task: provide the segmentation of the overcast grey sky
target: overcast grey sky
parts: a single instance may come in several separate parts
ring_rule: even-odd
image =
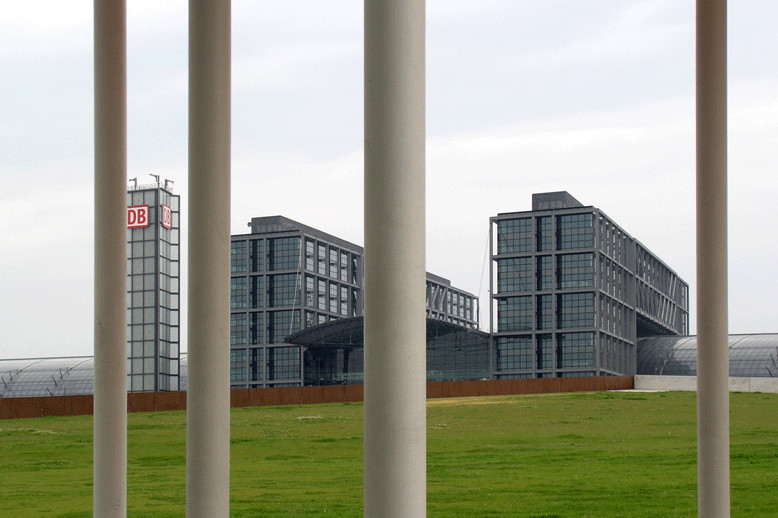
[[[691,331],[695,331],[694,126],[694,3],[690,1],[566,1],[427,0],[427,269],[480,296],[484,310],[488,308],[488,267],[485,263],[489,215],[529,209],[533,192],[566,190],[585,204],[597,206],[659,256],[691,285]],[[92,354],[93,192],[92,0],[64,2],[30,0],[0,5],[0,294],[0,358]],[[362,245],[363,241],[362,158],[362,2],[357,0],[233,1],[233,170],[232,232],[244,233],[252,216],[281,214]],[[778,142],[778,1],[729,2],[729,153],[730,333],[778,332],[774,295],[778,290],[778,263],[775,156]],[[174,180],[186,213],[187,175],[187,1],[128,0],[128,173],[145,179],[150,172]]]

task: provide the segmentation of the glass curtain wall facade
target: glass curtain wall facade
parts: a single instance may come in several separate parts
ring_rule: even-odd
[[[688,285],[654,255],[625,232],[597,208],[584,206],[566,192],[533,195],[533,211],[500,214],[490,219],[491,263],[490,267],[493,376],[498,379],[618,375],[636,373],[636,339],[645,334],[686,334],[688,330]]]
[[[363,319],[359,317],[342,322],[343,326],[321,326],[292,336],[289,340],[296,343],[307,343],[305,371],[305,385],[362,384],[364,379],[364,364]],[[489,342],[487,334],[472,328],[455,325],[439,326],[437,320],[428,319],[426,356],[427,382],[489,379],[491,375],[489,363]]]
[[[127,194],[128,217],[127,227],[127,389],[132,392],[167,391],[179,391],[179,312],[180,210],[179,196],[173,194],[168,186],[163,187],[158,184],[136,186],[129,187]]]
[[[230,376],[232,388],[299,386],[303,384],[304,348],[284,343],[284,338],[302,329],[341,318],[362,315],[362,249],[356,245],[280,216],[251,219],[252,234],[231,236],[231,347]]]

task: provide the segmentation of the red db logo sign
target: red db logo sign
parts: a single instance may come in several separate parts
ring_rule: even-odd
[[[172,215],[171,208],[168,206],[163,204],[161,207],[162,209],[162,216],[161,220],[163,227],[168,228],[166,229],[171,229],[172,223]]]
[[[137,206],[131,206],[127,207],[127,228],[144,228],[149,226],[149,207],[146,205],[141,205]]]

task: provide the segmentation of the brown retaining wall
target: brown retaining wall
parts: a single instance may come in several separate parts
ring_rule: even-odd
[[[634,376],[614,376],[609,377],[557,378],[508,380],[487,380],[444,382],[427,382],[427,398],[465,397],[587,391],[625,390],[634,388]],[[325,386],[243,389],[231,390],[231,408],[346,402],[361,402],[363,398],[363,385],[336,385]],[[90,415],[93,413],[93,395],[66,396],[11,398],[0,398],[0,419],[32,417]],[[128,393],[128,412],[147,412],[186,409],[186,392]]]

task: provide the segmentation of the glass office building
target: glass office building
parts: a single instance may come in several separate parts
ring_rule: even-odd
[[[142,186],[136,183],[128,188],[127,197],[127,388],[131,392],[179,391],[179,321],[180,207],[179,196],[173,194],[170,180],[165,180],[163,185],[158,182]]]
[[[281,216],[253,218],[250,223],[251,233],[231,236],[231,292],[230,375],[232,388],[300,386],[306,383],[306,366],[315,366],[314,353],[306,347],[285,342],[287,337],[301,330],[343,319],[358,317],[363,314],[363,247]],[[427,274],[427,317],[467,328],[478,328],[478,299],[471,294],[453,287],[448,279]],[[311,379],[321,379],[316,375]]]
[[[638,337],[652,335],[679,335],[688,333],[688,285],[664,263],[597,208],[583,205],[566,192],[533,194],[531,211],[500,214],[490,219],[491,262],[490,266],[493,375],[496,379],[620,375],[634,374],[636,370],[636,345]]]
[[[230,379],[232,388],[301,386],[303,382],[303,348],[285,343],[284,338],[301,329],[338,319],[362,314],[362,249],[354,244],[280,216],[251,219],[251,234],[231,236],[231,266]]]

